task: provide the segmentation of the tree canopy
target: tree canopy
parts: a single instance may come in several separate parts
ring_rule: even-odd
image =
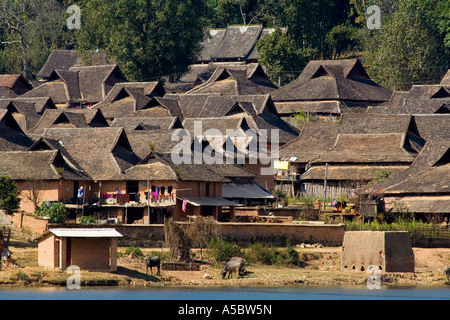
[[[310,59],[334,59],[350,57],[357,57],[363,60],[370,76],[391,89],[404,90],[416,83],[437,83],[450,65],[450,2],[445,0],[179,0],[0,0],[0,73],[21,73],[30,78],[34,78],[52,49],[74,49],[80,52],[91,50],[103,49],[112,57],[130,80],[147,81],[161,78],[176,79],[185,72],[200,50],[200,44],[207,28],[224,28],[228,25],[262,25],[267,28],[284,28],[288,34],[276,32],[261,40],[258,46],[261,57],[260,61],[268,70],[273,80],[287,81],[288,75],[294,71],[298,74]],[[66,24],[67,8],[75,3],[81,10],[81,29],[69,30]],[[370,14],[366,11],[370,5],[379,6],[381,14],[381,29],[367,29],[366,21]]]

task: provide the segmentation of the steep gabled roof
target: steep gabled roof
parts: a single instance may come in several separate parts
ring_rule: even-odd
[[[144,131],[159,130],[165,130],[177,128],[182,128],[182,125],[180,121],[177,117],[153,118],[128,117],[123,118],[115,118],[113,122],[111,123],[110,127],[123,127],[127,133],[129,133],[140,130]]]
[[[32,89],[33,88],[31,84],[20,74],[0,74],[0,87],[4,87],[9,89],[13,91],[15,94],[20,95]]]
[[[32,180],[36,181],[41,180],[57,180],[61,179],[72,180],[85,180],[90,178],[82,172],[77,170],[62,157],[61,153],[57,150],[48,150],[44,151],[0,151],[0,175],[7,175],[14,180]]]
[[[80,55],[74,50],[53,50],[50,54],[41,70],[36,76],[44,78],[49,78],[54,70],[68,70],[72,67],[80,67],[85,65],[84,60],[90,65],[105,65],[113,63],[112,59],[106,55],[106,53],[104,50],[88,51],[85,52]]]
[[[160,82],[132,82],[128,83],[116,83],[104,100],[93,106],[92,108],[101,109],[106,118],[111,119],[129,116],[133,113],[143,109],[150,105],[152,101],[156,97],[161,97],[165,95],[165,90]]]
[[[54,70],[50,75],[48,81],[28,92],[23,95],[23,97],[51,97],[56,104],[65,104],[69,105],[80,104],[94,104],[103,100],[114,85],[115,83],[127,81],[125,77],[120,70],[117,65],[103,65],[101,66],[79,67],[72,67],[68,70]]]
[[[279,157],[284,160],[286,159],[297,158],[292,162],[303,163],[308,163],[311,159],[316,157],[334,146],[337,136],[339,123],[335,122],[309,122],[304,124],[298,137],[279,148]]]
[[[80,165],[87,174],[95,180],[118,180],[123,179],[122,174],[125,170],[138,163],[139,159],[133,152],[130,144],[125,133],[122,128],[51,128],[44,131],[43,137],[56,141],[65,149],[72,159]]]
[[[450,194],[450,186],[448,182],[450,181],[450,140],[444,141],[431,141],[426,144],[422,151],[409,168],[382,181],[369,188],[387,195],[404,194],[440,194],[438,193]]]
[[[445,87],[441,85],[413,85],[409,91],[405,92],[394,92],[389,100],[378,106],[369,108],[368,113],[375,114],[375,113],[390,114],[437,114],[450,112],[449,108],[450,104],[450,87]]]
[[[428,141],[435,141],[450,140],[450,114],[435,114],[431,115],[415,115],[414,118],[417,125],[418,131],[421,137]]]
[[[25,150],[33,144],[33,142],[23,131],[9,110],[0,110],[0,151],[12,151]]]
[[[329,100],[370,102],[377,103],[388,100],[391,95],[391,91],[379,85],[370,79],[361,63],[356,59],[349,59],[347,60],[324,60],[310,61],[297,79],[275,91],[271,94],[274,102],[289,101],[314,101]]]
[[[208,80],[185,93],[188,94],[210,94],[233,95],[244,95],[267,94],[273,91],[277,88],[267,77],[260,66],[252,70],[252,71],[249,75],[248,72],[245,68],[232,66],[218,66]]]

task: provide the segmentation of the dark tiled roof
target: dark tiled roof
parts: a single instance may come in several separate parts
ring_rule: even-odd
[[[56,104],[65,104],[69,106],[77,104],[94,104],[103,100],[111,89],[115,83],[127,81],[117,65],[103,65],[101,66],[79,67],[72,67],[68,70],[54,70],[51,74],[48,81],[28,92],[23,95],[23,97],[51,97]]]
[[[272,94],[273,100],[277,102],[286,101],[327,101],[331,100],[348,101],[357,101],[364,102],[368,104],[387,101],[391,95],[391,91],[379,85],[370,79],[360,62],[356,59],[351,59],[347,60],[324,60],[310,61],[297,79],[275,91]]]
[[[43,137],[56,141],[62,146],[74,161],[80,165],[87,174],[95,180],[121,180],[123,172],[139,162],[140,158],[135,155],[132,150],[129,142],[122,128],[59,128],[55,129],[53,128],[44,130]]]
[[[247,68],[230,66],[218,66],[208,80],[192,89],[185,94],[210,94],[233,95],[244,95],[267,94],[278,88],[273,84],[264,73],[261,67],[254,69],[252,73],[248,74]]]
[[[56,150],[48,150],[46,151],[0,151],[0,175],[7,175],[14,180],[57,180],[61,179],[72,180],[85,180],[90,178],[82,172],[74,169],[72,165],[68,163],[62,156],[60,152]]]

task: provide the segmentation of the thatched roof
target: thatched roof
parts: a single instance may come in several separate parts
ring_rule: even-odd
[[[70,180],[85,180],[90,178],[80,170],[76,170],[72,164],[66,160],[58,150],[48,150],[46,151],[0,151],[0,175],[6,175],[10,177],[14,180],[32,180],[36,181],[41,180],[57,180],[61,179]]]
[[[368,105],[378,104],[388,100],[391,95],[391,91],[379,85],[370,79],[361,63],[356,59],[350,59],[346,60],[322,60],[310,61],[297,79],[282,87],[272,93],[272,97],[275,102],[292,101],[338,101],[359,102]]]
[[[49,78],[54,70],[68,70],[72,67],[77,67],[86,66],[85,61],[89,65],[105,65],[113,63],[112,59],[106,55],[105,50],[91,51],[87,51],[80,55],[74,50],[53,50],[50,54],[46,61],[44,65],[37,75],[36,77]]]
[[[389,100],[378,106],[369,108],[367,113],[374,114],[378,113],[381,114],[435,114],[450,113],[450,87],[446,87],[441,85],[413,85],[410,91],[394,92]]]
[[[14,151],[25,150],[33,144],[33,142],[23,131],[15,119],[10,111],[6,109],[2,111],[0,108],[0,151]]]
[[[115,83],[127,81],[125,77],[120,70],[117,65],[103,65],[101,66],[79,67],[72,67],[68,70],[54,70],[49,77],[49,81],[24,94],[23,97],[51,97],[55,104],[61,104],[69,106],[84,104],[85,105],[91,105],[99,102],[104,99]]]
[[[252,73],[248,74],[248,68],[229,66],[218,66],[208,80],[185,93],[188,94],[210,94],[233,95],[244,95],[267,94],[273,91],[277,88],[268,78],[260,66],[254,69]],[[255,76],[257,72],[259,76]]]
[[[33,88],[31,84],[20,74],[0,74],[0,87],[4,87],[9,89],[15,93],[15,94],[20,95],[32,89]]]
[[[123,128],[51,128],[44,131],[43,137],[56,141],[60,144],[75,162],[94,180],[119,180],[123,178],[122,174],[128,169],[139,162],[140,158],[134,154]]]
[[[450,180],[450,140],[442,141],[428,141],[421,152],[416,158],[409,168],[399,173],[391,175],[390,177],[370,187],[370,190],[375,190],[385,194],[420,193],[449,193],[450,189],[448,183]]]
[[[137,111],[146,108],[151,102],[153,97],[163,97],[165,94],[165,90],[160,82],[130,82],[128,83],[116,83],[104,100],[93,106],[92,108],[101,109],[106,118],[110,119],[126,117]]]
[[[284,145],[279,150],[280,159],[287,160],[285,159],[296,158],[293,162],[302,163],[308,163],[312,158],[316,157],[329,149],[333,147],[337,137],[339,124],[336,122],[309,122],[304,124],[298,137]]]
[[[182,124],[178,118],[176,117],[153,118],[149,117],[126,117],[122,118],[116,118],[111,122],[110,127],[123,127],[127,133],[130,133],[136,131],[167,130],[177,128],[182,128]]]

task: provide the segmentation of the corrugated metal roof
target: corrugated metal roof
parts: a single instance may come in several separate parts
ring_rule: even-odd
[[[184,197],[179,197],[180,200],[185,200],[190,204],[194,206],[242,206],[238,204],[220,197],[188,197],[182,196]]]
[[[58,237],[70,237],[85,238],[90,237],[94,238],[115,237],[122,237],[122,234],[121,234],[113,228],[96,228],[98,229],[90,228],[56,228],[54,229],[49,229],[50,232],[54,234]]]

